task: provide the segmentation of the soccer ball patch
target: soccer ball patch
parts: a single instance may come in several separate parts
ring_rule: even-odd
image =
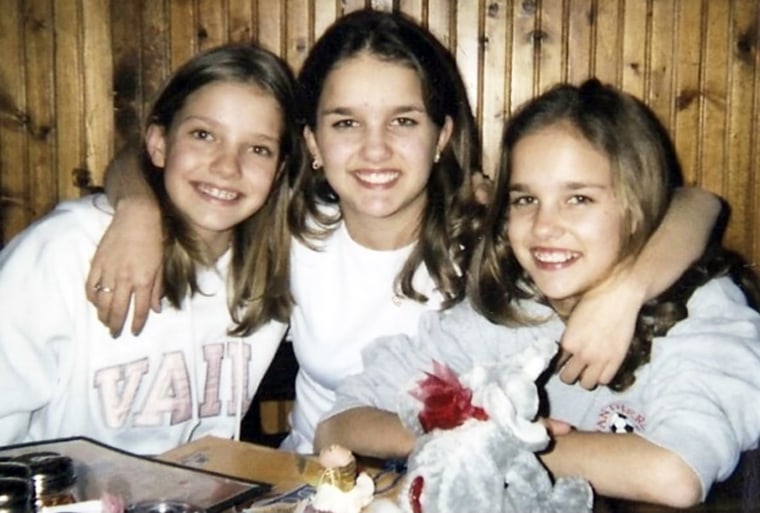
[[[608,428],[610,432],[617,433],[632,433],[636,431],[636,427],[633,421],[626,415],[619,412],[615,412],[610,416]]]

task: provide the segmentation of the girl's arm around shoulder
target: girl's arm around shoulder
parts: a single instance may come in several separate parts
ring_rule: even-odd
[[[98,317],[110,330],[114,336],[121,333],[131,301],[134,297],[133,321],[130,330],[137,335],[143,328],[150,310],[160,312],[160,299],[162,291],[163,238],[161,217],[156,198],[142,176],[137,145],[127,145],[117,155],[107,168],[105,188],[115,208],[114,219],[102,239],[92,260],[90,271],[85,284],[89,301],[98,309]],[[98,293],[96,283],[112,289],[112,293]]]
[[[403,426],[398,416],[395,412],[378,409],[373,407],[365,406],[350,409],[321,421],[317,426],[314,443],[315,451],[334,444],[339,444],[357,454],[365,456],[381,458],[404,458],[410,453],[414,446],[417,437]]]
[[[552,449],[541,455],[541,459],[555,477],[579,475],[587,479],[598,494],[610,497],[661,504],[677,508],[687,508],[700,502],[702,495],[700,480],[694,471],[677,455],[650,442],[635,434],[628,434],[573,431],[568,434],[556,437]]]
[[[665,217],[636,260],[589,293],[584,296],[571,315],[561,342],[562,347],[570,356],[561,373],[562,380],[570,384],[578,379],[583,387],[590,389],[599,384],[607,384],[613,379],[628,351],[639,310],[643,304],[669,288],[704,251],[721,210],[721,202],[718,197],[707,191],[694,187],[683,187],[677,190]]]

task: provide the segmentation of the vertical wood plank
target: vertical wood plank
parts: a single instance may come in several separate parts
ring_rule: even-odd
[[[755,272],[760,275],[760,47],[760,2],[752,2],[754,25],[754,32],[750,47],[752,51],[754,67],[751,85],[753,92],[753,100],[751,106],[751,129],[747,136],[749,148],[748,160],[750,164],[746,171],[749,176],[749,181],[747,192],[749,199],[748,216],[752,216],[746,221],[745,228],[749,240],[744,253],[752,262]],[[730,170],[727,172],[743,172],[740,170]]]
[[[675,24],[675,0],[662,0],[653,2],[651,20],[652,24],[650,48],[650,76],[648,89],[645,93],[644,99],[657,114],[671,132],[674,124],[674,82],[675,66],[674,59],[676,59],[673,28]]]
[[[483,172],[491,176],[495,176],[500,149],[501,134],[505,118],[509,112],[509,106],[507,101],[508,89],[507,85],[511,78],[511,71],[508,65],[508,57],[511,52],[511,33],[510,29],[512,12],[508,0],[491,1],[485,14],[483,63],[484,68],[482,92],[481,139],[483,147]]]
[[[175,3],[170,0],[155,0],[144,3],[141,14],[142,23],[141,38],[141,48],[142,99],[141,120],[145,119],[152,103],[159,93],[166,79],[172,70],[179,66],[195,53],[194,49],[170,48],[166,32],[166,27],[176,25],[169,18],[168,5]]]
[[[438,39],[444,46],[453,52],[454,48],[456,34],[454,30],[456,23],[458,4],[457,0],[428,0],[426,11],[426,26]]]
[[[622,0],[597,0],[596,7],[596,34],[594,53],[595,61],[593,65],[595,75],[603,82],[621,86],[622,78],[621,63],[623,59],[622,52],[622,34],[621,15],[623,8]]]
[[[677,22],[674,28],[676,51],[674,55],[675,71],[675,89],[676,95],[673,99],[676,108],[675,121],[672,129],[686,180],[691,183],[700,183],[699,168],[699,158],[701,142],[701,133],[699,129],[701,84],[700,79],[700,61],[702,52],[701,37],[703,10],[701,1],[678,2]]]
[[[623,3],[622,52],[622,60],[619,64],[620,68],[621,87],[629,93],[645,100],[645,93],[649,72],[649,61],[647,48],[651,42],[651,27],[649,21],[649,17],[651,5],[651,0],[636,0]]]
[[[400,0],[398,3],[398,10],[417,21],[423,26],[427,27],[427,13],[425,12],[427,9],[427,5],[422,5],[428,3],[421,0]],[[441,6],[437,6],[436,8],[441,8]]]
[[[57,201],[57,180],[53,172],[54,168],[53,99],[53,76],[49,70],[54,69],[53,58],[53,16],[52,3],[48,0],[28,0],[25,5],[25,55],[27,71],[26,80],[27,123],[26,127],[28,142],[29,203],[31,216],[35,219],[48,212]]]
[[[76,184],[87,185],[95,185],[93,178],[87,170],[84,156],[85,138],[84,127],[79,110],[83,100],[83,67],[81,47],[82,41],[81,34],[82,20],[80,4],[73,2],[59,2],[54,5],[55,47],[53,68],[54,114],[54,141],[56,152],[56,164],[53,170],[57,181],[58,197],[53,199],[77,197],[82,191]]]
[[[481,96],[480,86],[481,72],[480,66],[481,58],[481,47],[480,43],[481,27],[480,7],[479,2],[459,2],[457,9],[456,31],[457,31],[456,45],[453,52],[462,75],[470,102],[480,123],[481,106],[480,102]]]
[[[593,65],[595,48],[591,42],[594,41],[597,23],[596,8],[594,0],[571,0],[569,4],[567,37],[566,72],[566,79],[569,83],[578,84],[592,75],[594,69]]]
[[[753,137],[746,137],[758,128],[754,124],[753,107],[756,101],[754,88],[750,86],[754,83],[756,63],[755,58],[757,50],[753,53],[752,42],[757,43],[758,31],[757,7],[746,1],[734,1],[731,6],[729,26],[728,86],[726,107],[727,127],[725,132],[726,164],[724,170],[724,194],[731,204],[732,210],[732,231],[728,242],[731,246],[749,257],[752,253],[753,242],[759,230],[745,230],[746,226],[758,226],[754,219],[757,198],[753,194],[753,175],[742,170],[750,171],[753,165],[752,156],[754,151],[751,145]]]
[[[707,144],[702,144],[698,162],[701,184],[711,190],[725,194],[724,172],[727,164],[725,146],[727,123],[726,117],[727,101],[727,79],[729,28],[730,20],[729,16],[730,2],[707,2],[706,7],[706,17],[704,47],[701,64],[702,70],[702,92],[700,105],[701,113],[700,125],[703,139]],[[734,230],[729,228],[729,241],[734,239]]]
[[[558,82],[566,82],[566,60],[564,56],[566,52],[567,30],[567,16],[565,11],[566,3],[561,0],[549,2],[543,2],[541,11],[537,21],[535,41],[537,45],[538,55],[538,82],[536,86],[536,91],[544,91]]]
[[[86,166],[92,174],[95,183],[102,183],[105,169],[113,154],[114,119],[113,114],[113,66],[111,58],[111,21],[109,4],[100,0],[82,0],[84,27],[83,36],[84,60],[86,67],[84,82],[84,113],[86,140]]]
[[[199,49],[203,50],[226,42],[228,37],[228,29],[222,3],[217,0],[196,0],[197,4],[198,34],[197,33]]]
[[[341,13],[339,8],[340,0],[315,0],[313,12],[313,29],[310,35],[309,48],[313,45],[315,39],[322,35],[327,28]]]
[[[118,0],[111,0],[111,16],[120,23],[114,23],[112,33],[113,93],[115,113],[114,118],[115,133],[114,135],[116,147],[120,148],[128,141],[140,135],[143,116],[143,97],[142,84],[143,80],[142,67],[142,23],[141,10]]]
[[[199,49],[199,22],[197,18],[197,12],[192,1],[179,2],[170,0],[166,3],[162,0],[146,2],[143,8],[144,16],[152,16],[160,22],[167,23],[169,31],[168,45],[168,49],[160,44],[154,49],[164,54],[168,51],[168,62],[164,60],[166,66],[157,70],[161,76],[165,75],[169,69],[175,69],[181,64],[197,53]],[[161,32],[161,26],[153,22],[150,32],[155,37],[161,37],[166,35]]]
[[[359,9],[365,8],[371,6],[371,0],[342,0],[341,4],[344,10],[338,14],[340,15],[349,13]]]
[[[394,0],[369,0],[369,5],[372,9],[389,12],[393,11],[394,5]]]
[[[31,221],[29,213],[29,192],[27,176],[28,164],[27,160],[25,128],[27,120],[25,97],[25,73],[23,19],[23,0],[4,0],[7,9],[0,18],[0,213],[0,228],[4,242],[8,241]]]
[[[288,63],[296,70],[300,70],[302,64],[310,47],[310,8],[308,0],[288,0],[288,11],[286,29],[286,35],[287,41],[285,57]]]
[[[536,93],[535,32],[537,24],[535,3],[530,1],[526,2],[514,1],[512,15],[513,25],[511,49],[512,49],[511,62],[511,88],[509,102],[513,109],[534,96]]]
[[[284,57],[287,51],[286,47],[284,29],[285,24],[284,22],[286,3],[282,2],[272,2],[268,0],[259,0],[257,6],[258,17],[256,21],[256,28],[258,35],[258,41],[263,47]]]
[[[240,42],[255,41],[256,33],[255,27],[253,23],[255,4],[249,0],[228,0],[227,9],[228,23],[228,41]]]

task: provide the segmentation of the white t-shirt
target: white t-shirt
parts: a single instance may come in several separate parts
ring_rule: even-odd
[[[151,315],[138,338],[129,334],[130,314],[121,337],[114,339],[97,317],[96,309],[85,298],[85,279],[95,250],[113,215],[105,196],[98,195],[66,202],[13,239],[0,255],[0,445],[71,436],[87,436],[104,443],[139,454],[157,454],[208,434],[233,437],[287,327],[283,323],[270,322],[245,339],[226,335],[231,322],[227,306],[226,279],[231,253],[222,256],[215,269],[202,270],[197,277],[202,292],[183,302],[179,311],[164,301],[161,315]]]
[[[296,381],[296,403],[291,416],[291,432],[281,448],[307,453],[313,452],[312,442],[317,422],[332,406],[335,398],[334,391],[344,377],[363,370],[361,350],[377,337],[401,333],[415,335],[420,315],[424,312],[440,308],[441,298],[425,266],[418,269],[414,279],[415,289],[430,298],[425,304],[394,295],[395,280],[413,246],[387,251],[370,250],[352,240],[343,222],[327,240],[318,242],[320,250],[316,251],[294,239],[291,250],[291,286],[296,304],[291,317],[290,336],[300,368]]]

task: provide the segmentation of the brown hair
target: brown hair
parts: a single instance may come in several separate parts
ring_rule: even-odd
[[[539,323],[544,320],[530,317],[520,308],[519,299],[545,300],[515,258],[507,238],[507,227],[509,212],[509,184],[512,167],[511,157],[516,144],[524,137],[546,127],[564,123],[609,158],[614,191],[623,208],[624,222],[619,260],[636,256],[661,222],[676,187],[682,184],[681,170],[672,141],[655,114],[638,99],[593,79],[576,86],[560,84],[521,107],[504,127],[498,178],[495,185],[494,200],[485,220],[484,237],[474,252],[468,292],[476,309],[493,322],[514,326]],[[726,251],[718,245],[714,245],[668,291],[646,304],[640,312],[633,340],[623,364],[609,386],[615,390],[623,390],[635,381],[634,371],[648,361],[653,337],[664,335],[677,322],[687,316],[686,303],[694,290],[715,276],[729,274],[741,285],[752,305],[757,306],[758,289],[757,280],[739,257]]]
[[[413,288],[412,278],[416,270],[424,263],[444,298],[443,307],[448,306],[464,297],[465,283],[463,271],[468,265],[474,238],[472,229],[473,219],[477,219],[480,206],[473,201],[471,175],[478,169],[480,156],[475,125],[465,88],[453,57],[430,32],[401,14],[364,9],[353,12],[338,19],[315,44],[303,64],[299,77],[304,92],[306,123],[313,128],[317,121],[316,111],[324,82],[331,71],[341,62],[362,53],[407,66],[416,71],[421,82],[426,110],[435,124],[442,128],[447,116],[451,118],[454,126],[452,136],[434,167],[427,188],[427,202],[421,221],[418,241],[397,278],[398,289],[407,297],[423,302],[428,299]],[[292,234],[314,248],[313,242],[324,238],[333,231],[342,218],[328,215],[319,205],[337,204],[339,199],[322,174],[305,164],[294,186],[289,218]]]

